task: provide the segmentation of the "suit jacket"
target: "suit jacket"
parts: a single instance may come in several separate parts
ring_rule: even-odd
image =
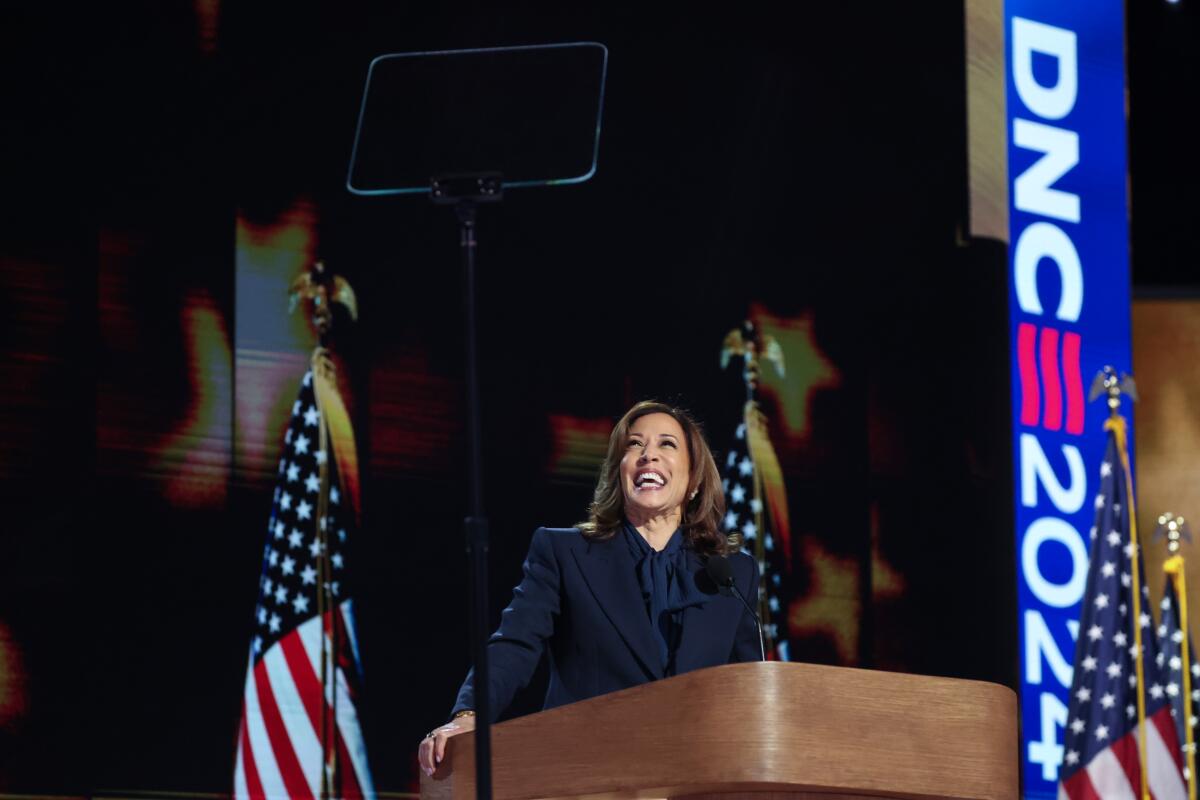
[[[533,535],[523,577],[488,644],[490,699],[493,720],[508,707],[517,691],[527,685],[545,651],[550,658],[550,680],[543,707],[550,708],[638,685],[664,677],[659,641],[651,624],[636,575],[635,559],[620,534],[605,541],[586,540],[578,529],[538,529]],[[702,558],[687,549],[687,580],[694,580],[704,599],[682,611],[682,633],[675,657],[675,674],[728,663],[760,660],[759,634],[755,621],[736,596],[722,594],[707,576]],[[745,553],[730,556],[737,586],[750,603],[757,597],[759,574],[756,562]],[[473,671],[465,679],[452,712],[475,708]]]

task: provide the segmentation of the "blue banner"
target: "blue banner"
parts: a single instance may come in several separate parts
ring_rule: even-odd
[[[1048,798],[1056,795],[1080,611],[1086,579],[1098,475],[1105,445],[1103,402],[1087,404],[1086,395],[1094,376],[1106,363],[1130,372],[1130,287],[1126,145],[1124,8],[1122,0],[1007,0],[1005,10],[1009,212],[1009,292],[1022,725],[1021,755],[1025,797]]]

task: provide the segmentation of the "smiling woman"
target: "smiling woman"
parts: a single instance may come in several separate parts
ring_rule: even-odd
[[[531,678],[544,652],[549,656],[550,680],[543,707],[550,708],[701,668],[760,659],[757,623],[737,598],[720,593],[704,568],[709,556],[728,554],[737,586],[744,597],[757,597],[759,573],[753,558],[737,551],[740,542],[720,529],[725,506],[719,473],[698,424],[682,409],[647,400],[632,407],[614,427],[587,520],[573,528],[536,530],[524,566],[523,578],[488,645],[490,718],[496,718]],[[448,723],[432,731],[419,745],[419,762],[427,774],[433,774],[442,759],[448,737],[474,729],[475,699],[473,671],[463,683]]]
[[[658,551],[662,549],[661,536],[670,537],[678,527],[694,551],[706,555],[737,548],[741,540],[723,535],[720,524],[724,511],[724,497],[718,470],[698,424],[683,410],[661,403],[644,400],[629,410],[614,428],[587,521],[578,526],[586,539],[607,539],[616,533],[628,519]]]

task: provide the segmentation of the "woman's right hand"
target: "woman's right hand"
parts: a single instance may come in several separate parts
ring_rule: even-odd
[[[422,741],[419,747],[418,756],[420,766],[427,775],[432,775],[444,757],[446,743],[450,737],[474,730],[475,724],[474,715],[465,715],[456,718],[448,723],[433,730]]]

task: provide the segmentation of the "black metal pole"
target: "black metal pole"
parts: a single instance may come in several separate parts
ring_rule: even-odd
[[[489,675],[487,657],[488,621],[488,525],[483,512],[482,489],[482,457],[477,342],[475,261],[476,245],[475,232],[476,204],[468,199],[456,203],[465,281],[467,432],[469,483],[469,513],[464,522],[466,545],[472,577],[472,637],[474,668],[476,800],[491,800],[492,792],[490,745],[490,716]]]

